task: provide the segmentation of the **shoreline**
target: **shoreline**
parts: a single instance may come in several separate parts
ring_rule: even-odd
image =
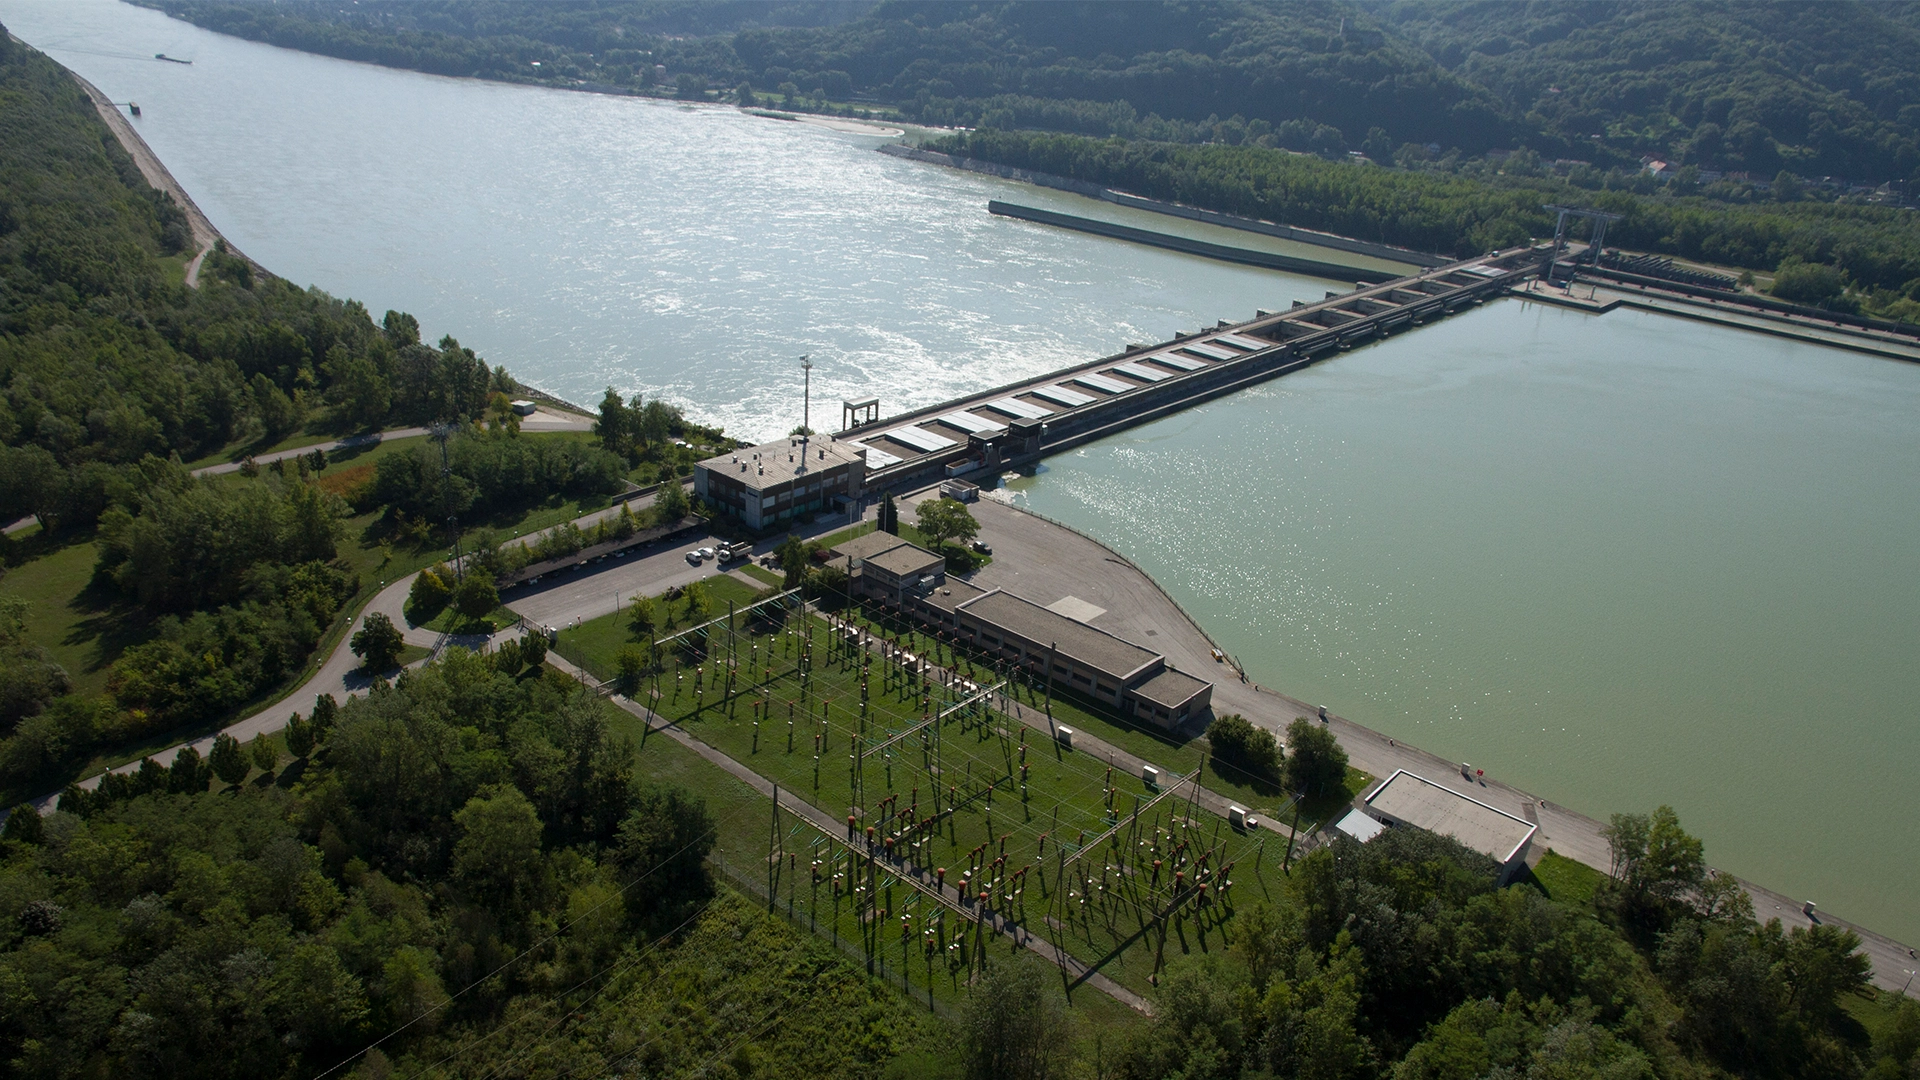
[[[90,98],[117,139],[133,158],[150,184],[174,197],[187,215],[202,256],[221,236],[169,172],[124,115],[90,82],[68,69]],[[1821,920],[1851,928],[1873,947],[1868,954],[1875,956],[1875,982],[1881,985],[1890,985],[1893,975],[1881,975],[1883,970],[1899,970],[1897,965],[1912,955],[1905,945],[1836,918],[1822,915]],[[1742,884],[1755,897],[1756,915],[1761,918],[1779,917],[1788,925],[1811,925],[1814,920],[1805,918],[1796,903],[1789,898],[1743,880]],[[1590,818],[1545,802],[1530,794],[1491,780],[1488,785],[1509,793],[1515,798],[1523,798],[1559,819],[1564,818],[1564,824],[1578,834],[1588,827],[1597,832],[1599,823]],[[1056,526],[1113,555],[1113,561],[1127,567],[1158,592],[1177,610],[1180,606],[1151,576],[1101,542],[1069,526],[1054,522]],[[1437,757],[1400,744],[1357,724],[1334,718],[1343,735],[1350,732],[1359,746],[1369,740],[1390,742],[1388,749],[1404,750],[1411,754],[1420,754],[1445,768],[1452,767]],[[1249,682],[1239,684],[1250,688],[1250,693],[1270,696],[1276,703],[1307,709],[1306,704],[1274,690]],[[1212,640],[1196,620],[1181,610],[1182,620],[1211,645]],[[317,672],[315,678],[287,695],[287,701],[301,694],[320,677]],[[1894,958],[1894,967],[1889,969],[1878,960],[1883,946],[1889,958]],[[1040,516],[1009,505],[1008,511],[1036,518]],[[1581,858],[1569,849],[1555,849],[1570,857]],[[249,259],[249,263],[266,273],[265,268]],[[328,661],[322,661],[322,667],[328,666]]]
[[[1472,797],[1495,804],[1537,825],[1535,856],[1550,850],[1608,874],[1611,853],[1602,835],[1603,822],[1492,777],[1479,777],[1477,783],[1462,783],[1459,763],[1439,756],[1328,711],[1328,722],[1354,766],[1382,781],[1400,767],[1447,787],[1472,789]],[[1809,918],[1800,901],[1734,874],[1754,903],[1755,918],[1762,924],[1777,918],[1786,928],[1834,925],[1853,931],[1862,941],[1862,951],[1872,963],[1874,984],[1884,990],[1899,990],[1906,970],[1914,965],[1914,947],[1835,915],[1819,910]],[[1286,720],[1294,716],[1314,717],[1317,707],[1274,688],[1255,683],[1223,649],[1221,665],[1240,677],[1215,683],[1215,715],[1236,710],[1282,734]],[[1217,649],[1207,631],[1150,575],[1102,541],[1071,526],[1003,500],[984,496],[976,508],[990,504],[1006,513],[1059,530],[1100,554],[1078,556],[1082,562],[1117,564],[1132,571],[1145,586],[1162,597],[1196,638]],[[1164,622],[1154,648],[1164,650],[1177,643],[1169,642]],[[1199,674],[1200,669],[1182,664],[1180,669]],[[998,560],[983,572],[990,573],[1000,565]],[[1058,540],[1049,540],[1049,547],[1059,548]]]
[[[190,288],[198,286],[198,274],[206,255],[219,243],[224,243],[228,253],[244,259],[258,273],[271,273],[261,265],[234,247],[212,223],[117,106],[91,82],[70,68],[60,65],[89,98],[103,121],[152,187],[167,194],[184,212],[197,253],[186,267],[186,283]]]

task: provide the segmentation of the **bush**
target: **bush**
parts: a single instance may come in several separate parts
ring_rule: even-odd
[[[1288,753],[1284,767],[1284,783],[1288,790],[1311,797],[1324,795],[1344,790],[1348,757],[1329,729],[1304,718],[1296,718],[1289,726],[1287,732]]]
[[[1208,740],[1213,750],[1216,768],[1222,763],[1245,777],[1279,781],[1283,754],[1272,732],[1251,723],[1238,713],[1231,713],[1216,718],[1207,729]]]
[[[469,619],[482,619],[500,606],[498,590],[483,574],[467,574],[454,590],[453,602],[458,613]]]
[[[423,570],[417,575],[410,589],[406,609],[407,617],[417,624],[430,621],[446,608],[452,597],[452,591],[447,582],[452,573],[443,563]]]
[[[1813,306],[1831,307],[1846,291],[1846,276],[1837,268],[1822,264],[1804,262],[1797,258],[1789,258],[1780,264],[1770,291],[1775,297],[1795,303]]]

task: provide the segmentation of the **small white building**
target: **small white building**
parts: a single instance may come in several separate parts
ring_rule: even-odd
[[[1453,838],[1464,846],[1486,855],[1502,866],[1500,881],[1506,884],[1524,868],[1537,825],[1416,774],[1400,769],[1381,784],[1354,809],[1336,823],[1335,828],[1363,843],[1388,828],[1410,825]]]

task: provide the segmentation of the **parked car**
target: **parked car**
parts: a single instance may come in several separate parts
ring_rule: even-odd
[[[701,549],[695,549],[687,552],[685,557],[688,562],[693,565],[699,565],[703,559],[703,555]]]
[[[990,545],[980,540],[975,540],[970,545],[971,549],[978,554],[987,555],[992,555],[992,549]]]
[[[698,554],[701,559],[712,559],[716,557],[716,551],[714,547],[709,546],[698,549]]]

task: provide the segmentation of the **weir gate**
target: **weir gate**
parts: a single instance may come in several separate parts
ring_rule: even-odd
[[[900,489],[1017,465],[1091,441],[1303,367],[1328,354],[1481,304],[1541,270],[1541,254],[1532,248],[1519,248],[1444,265],[1277,313],[1259,312],[1253,320],[1189,334],[1149,347],[1132,346],[1116,355],[879,421],[875,401],[848,402],[846,415],[864,417],[835,436],[866,450],[867,487]]]

